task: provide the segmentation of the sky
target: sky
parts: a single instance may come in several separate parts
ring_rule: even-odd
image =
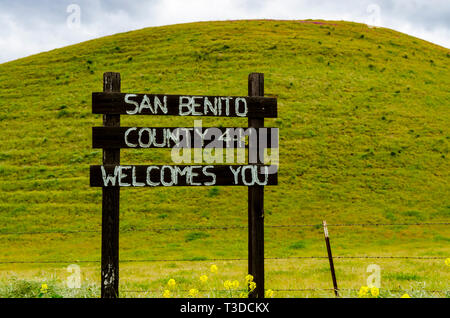
[[[354,21],[389,28],[418,37],[445,47],[450,48],[450,0],[316,0],[121,0],[0,0],[0,63],[103,36],[147,27],[199,21],[250,19],[318,19]]]

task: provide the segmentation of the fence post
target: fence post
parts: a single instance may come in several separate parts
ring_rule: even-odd
[[[249,232],[248,243],[248,272],[253,276],[256,287],[254,291],[249,294],[249,298],[264,298],[264,186],[255,185],[248,187],[248,228]],[[248,77],[248,96],[264,96],[264,73],[251,73]],[[256,129],[264,127],[264,118],[256,118],[248,117],[248,126]],[[256,149],[257,149],[257,164],[263,164],[263,160],[259,157],[259,139]]]
[[[120,187],[102,187],[102,231],[101,264],[101,298],[115,298],[119,296],[119,205]],[[103,76],[103,92],[120,92],[121,86],[120,73],[106,72]],[[109,164],[116,165],[120,165],[120,149],[103,149],[103,165]],[[120,127],[120,115],[103,115],[103,126],[108,127]]]
[[[339,295],[337,283],[334,266],[333,260],[330,243],[327,225],[326,221],[324,219],[323,223],[324,233],[327,250],[330,266],[335,296],[339,298]]]

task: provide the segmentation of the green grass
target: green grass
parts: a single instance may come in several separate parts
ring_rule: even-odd
[[[91,148],[91,127],[102,125],[101,116],[91,114],[91,93],[102,89],[102,74],[106,71],[121,72],[122,91],[176,94],[247,95],[247,77],[250,72],[263,72],[265,76],[265,95],[278,97],[279,119],[265,119],[265,125],[280,127],[280,158],[279,185],[265,189],[265,221],[267,225],[307,223],[379,223],[450,222],[449,160],[450,118],[450,53],[448,49],[384,28],[369,28],[362,24],[331,21],[279,21],[255,20],[180,24],[122,33],[0,64],[0,232],[99,230],[101,222],[101,189],[89,187],[89,165],[101,163],[101,150]],[[121,229],[133,229],[196,226],[245,226],[247,222],[247,189],[243,187],[182,187],[167,189],[121,189]],[[136,232],[122,231],[120,238],[120,259],[177,259],[246,258],[247,230],[238,228],[232,230]],[[434,256],[449,257],[448,226],[402,227],[329,227],[334,255]],[[0,235],[0,261],[67,261],[67,265],[78,260],[98,260],[100,256],[100,233],[89,232],[68,234]],[[449,269],[442,260],[338,260],[336,266],[340,288],[356,289],[365,284],[367,264],[376,263],[382,267],[382,289],[416,288],[400,274],[417,275],[427,289],[448,289]],[[267,260],[267,289],[331,288],[326,260]],[[124,289],[161,288],[160,283],[172,276],[184,277],[192,282],[209,268],[210,262],[194,263],[141,263],[121,265],[121,285]],[[266,257],[326,255],[322,232],[320,226],[308,228],[266,228]],[[28,281],[42,281],[53,277],[63,281],[68,274],[64,264],[0,264],[0,274],[6,283],[12,276]],[[120,162],[132,164],[170,164],[170,150],[122,150]],[[122,126],[192,126],[191,118],[122,116]],[[246,262],[218,262],[222,272],[219,279],[240,279],[246,274]],[[203,126],[247,126],[247,119],[203,118]],[[87,280],[98,286],[100,273],[97,265],[81,263],[82,273]],[[331,297],[331,292],[285,292],[277,295],[284,297]],[[0,297],[13,296],[4,285]]]

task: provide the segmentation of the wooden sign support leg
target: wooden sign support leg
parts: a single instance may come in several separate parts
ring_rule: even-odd
[[[257,185],[248,187],[248,226],[249,230],[248,247],[248,268],[249,272],[254,278],[256,285],[256,289],[248,295],[251,298],[264,298],[264,187]],[[264,74],[260,73],[250,73],[248,79],[248,96],[264,96]],[[264,127],[264,118],[254,118],[248,117],[248,127],[259,128]],[[259,159],[259,139],[258,141],[258,154],[257,156],[258,164],[263,164],[263,160]]]
[[[102,227],[101,270],[101,298],[114,298],[118,297],[119,281],[119,196],[120,194],[119,187],[102,188]],[[121,82],[120,77],[120,73],[106,72],[103,77],[103,92],[120,92],[120,88]],[[120,149],[103,149],[103,164],[120,165]],[[103,115],[103,126],[108,127],[120,127],[120,115]]]

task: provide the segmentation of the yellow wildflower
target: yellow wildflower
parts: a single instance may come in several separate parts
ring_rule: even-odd
[[[198,293],[199,291],[196,289],[190,289],[188,295],[192,297],[195,297]]]
[[[239,295],[240,298],[247,298],[248,296],[249,295],[245,292],[241,292]]]
[[[232,282],[230,280],[226,280],[224,283],[224,287],[227,289],[231,289],[232,287]]]
[[[265,296],[267,298],[272,298],[274,294],[273,290],[272,289],[268,289],[267,291],[266,289]]]
[[[405,294],[400,297],[402,298],[410,298],[410,297],[406,292]]]
[[[41,285],[41,290],[40,288],[41,293],[47,293],[48,291],[48,285],[44,283],[42,284]]]
[[[239,286],[239,281],[235,280],[232,282],[232,287],[234,288],[238,288]]]
[[[445,260],[445,264],[448,266],[450,266],[450,258],[448,258]]]
[[[256,283],[255,282],[251,282],[250,281],[249,286],[250,291],[254,291],[256,287]]]
[[[246,284],[248,284],[253,281],[254,277],[250,274],[246,275],[245,278]]]
[[[373,286],[370,290],[372,296],[374,297],[378,297],[379,295],[379,290],[378,288],[374,286],[374,288]]]
[[[366,296],[369,290],[370,289],[366,286],[362,286],[359,291],[359,292],[358,296],[361,297]]]
[[[213,264],[212,266],[211,264],[210,271],[213,273],[217,273],[218,271],[218,267],[217,266]]]
[[[202,283],[206,283],[208,279],[208,276],[206,275],[202,275],[201,277],[200,275],[200,280]]]
[[[170,290],[165,290],[163,294],[163,297],[166,298],[170,298],[171,297],[171,293]]]
[[[171,288],[172,288],[176,286],[176,281],[173,279],[169,279],[168,283],[166,284]]]

